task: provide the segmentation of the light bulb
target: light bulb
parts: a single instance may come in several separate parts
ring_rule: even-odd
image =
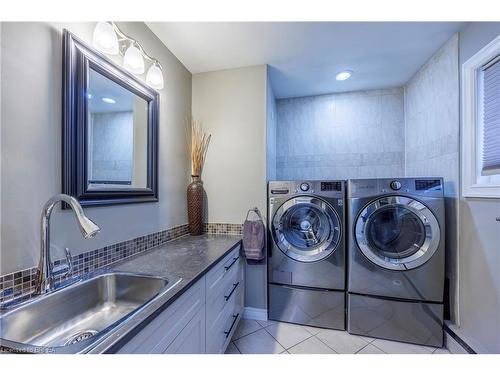
[[[98,22],[94,30],[93,37],[93,43],[96,48],[101,51],[105,53],[113,55],[118,55],[119,51],[118,39],[113,27],[110,22]]]
[[[102,97],[101,100],[106,103],[109,104],[115,104],[116,102],[117,101],[112,98],[106,97]]]
[[[336,80],[341,81],[346,80],[350,78],[353,72],[349,70],[347,70],[345,71],[339,72],[336,76]]]
[[[148,70],[146,77],[146,83],[153,88],[158,89],[158,90],[163,89],[164,85],[164,83],[162,71],[158,65],[157,64],[153,64]]]
[[[123,65],[125,69],[126,69],[132,73],[136,74],[140,74],[144,73],[144,61],[141,53],[139,49],[132,43],[128,48],[125,53],[123,61]]]

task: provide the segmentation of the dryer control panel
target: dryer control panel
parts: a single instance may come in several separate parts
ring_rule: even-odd
[[[363,179],[349,180],[348,183],[347,193],[349,198],[367,197],[387,194],[406,195],[418,195],[434,197],[443,197],[443,182],[442,178],[430,178],[424,177],[422,178],[403,178],[381,179]]]

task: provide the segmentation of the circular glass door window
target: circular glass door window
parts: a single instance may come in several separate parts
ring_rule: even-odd
[[[356,222],[355,234],[358,245],[363,254],[373,262],[382,267],[390,269],[402,270],[415,268],[426,262],[434,253],[438,247],[440,239],[440,232],[437,220],[430,210],[419,201],[407,197],[391,196],[381,198],[368,204],[360,213]]]
[[[276,211],[273,221],[273,229],[275,240],[281,251],[294,260],[305,262],[311,262],[323,259],[330,255],[336,248],[339,241],[341,228],[338,216],[330,205],[324,201],[320,199],[312,197],[297,197],[286,202]]]

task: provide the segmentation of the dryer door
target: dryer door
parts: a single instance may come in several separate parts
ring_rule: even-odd
[[[334,252],[338,246],[341,236],[341,225],[339,217],[333,208],[326,202],[318,198],[309,196],[302,196],[293,198],[285,202],[276,212],[273,218],[272,226],[273,236],[277,245],[282,252],[289,257],[295,260],[303,262],[312,262],[324,259]]]
[[[355,226],[355,235],[359,249],[372,262],[386,269],[399,270],[409,270],[417,267],[429,260],[438,248],[440,240],[440,230],[436,216],[422,203],[412,198],[400,196],[389,196],[377,199],[366,205],[357,218]]]

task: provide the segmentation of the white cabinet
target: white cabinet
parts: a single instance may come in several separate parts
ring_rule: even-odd
[[[205,319],[205,278],[203,277],[192,286],[170,306],[151,322],[120,349],[118,353],[137,353],[146,354],[165,353],[174,342],[179,335],[200,315]],[[202,353],[204,352],[204,345]]]
[[[170,345],[164,353],[177,354],[196,354],[205,353],[205,339],[206,335],[205,322],[205,311],[204,306],[183,329]]]
[[[239,254],[240,250],[239,246],[220,261],[204,276],[186,291],[170,306],[160,314],[121,348],[118,353],[179,353],[193,354],[208,353],[223,353],[228,345],[242,314],[244,298],[244,280],[242,260]]]
[[[206,352],[215,354],[224,352],[242,315],[244,296],[244,279],[242,259],[239,255],[239,247],[227,256],[207,274],[206,291],[207,296],[206,317]]]

